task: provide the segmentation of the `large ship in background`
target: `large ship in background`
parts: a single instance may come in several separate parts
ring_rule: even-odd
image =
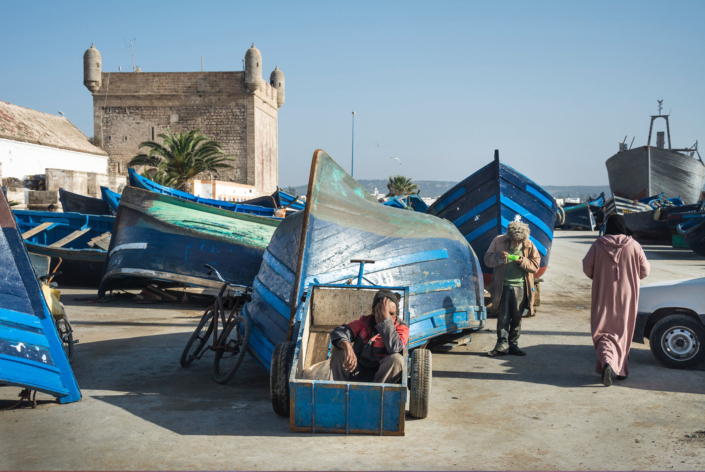
[[[700,200],[705,178],[705,166],[697,149],[697,142],[692,148],[672,149],[670,136],[669,115],[662,115],[662,100],[659,100],[659,115],[652,115],[647,145],[627,150],[626,141],[620,144],[620,151],[606,161],[610,187],[615,196],[636,200],[661,193],[670,198],[680,196],[685,204],[694,204]],[[666,132],[657,132],[656,146],[650,146],[654,121],[662,117],[666,122]],[[668,140],[668,148],[664,147],[666,136]]]

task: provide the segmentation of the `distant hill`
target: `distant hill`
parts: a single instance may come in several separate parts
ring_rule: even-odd
[[[564,198],[569,197],[585,199],[589,197],[596,197],[603,192],[609,196],[611,193],[608,185],[598,186],[559,186],[547,185],[542,187],[555,198]],[[415,182],[420,188],[422,197],[437,197],[443,194],[457,184],[457,182],[449,181],[442,181],[420,180]],[[358,182],[370,193],[374,193],[376,187],[380,193],[386,193],[387,189],[386,187],[387,179],[374,179],[372,180],[359,180]],[[297,195],[306,195],[307,189],[306,184],[295,187]]]

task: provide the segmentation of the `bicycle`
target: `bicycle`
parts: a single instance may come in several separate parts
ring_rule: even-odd
[[[71,326],[63,304],[59,300],[60,291],[55,290],[56,282],[49,282],[49,280],[56,276],[61,275],[61,272],[53,272],[37,278],[41,285],[42,293],[53,318],[56,329],[68,360],[72,363],[73,351],[73,347],[78,341],[73,339],[73,330]]]
[[[209,350],[215,351],[214,370],[213,375],[216,382],[220,384],[225,384],[233,377],[243,361],[248,345],[250,333],[250,325],[246,317],[240,315],[242,308],[246,302],[251,301],[252,288],[239,285],[226,281],[216,269],[210,265],[204,264],[209,270],[208,275],[215,275],[223,284],[212,306],[207,309],[183,350],[180,361],[181,367],[187,367],[195,360],[200,358]],[[228,288],[234,289],[235,294],[224,298],[223,295]],[[232,304],[229,316],[226,319],[225,302]],[[212,345],[207,344],[212,334]],[[219,324],[221,326],[219,335]]]

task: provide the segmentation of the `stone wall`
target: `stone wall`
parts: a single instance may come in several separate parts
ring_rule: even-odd
[[[278,182],[277,154],[277,91],[265,81],[257,92],[251,94],[244,85],[244,72],[130,73],[103,73],[101,87],[94,95],[94,134],[96,141],[110,156],[109,173],[127,175],[128,161],[139,153],[140,143],[153,140],[160,142],[159,134],[169,130],[174,134],[199,128],[208,138],[221,142],[224,151],[234,159],[231,169],[224,169],[213,175],[215,179],[256,186],[257,196],[274,192]]]
[[[121,192],[127,183],[127,177],[119,175],[111,175],[100,173],[73,171],[59,169],[46,169],[46,191],[58,192],[60,188],[73,193],[96,198],[102,198],[100,186],[105,186],[116,192]]]

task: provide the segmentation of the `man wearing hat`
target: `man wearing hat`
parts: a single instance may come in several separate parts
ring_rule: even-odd
[[[330,380],[341,381],[387,383],[397,383],[401,380],[404,364],[402,353],[410,335],[408,327],[398,320],[398,316],[400,295],[384,288],[376,293],[372,306],[372,314],[363,316],[351,323],[342,325],[334,329],[331,335]]]

